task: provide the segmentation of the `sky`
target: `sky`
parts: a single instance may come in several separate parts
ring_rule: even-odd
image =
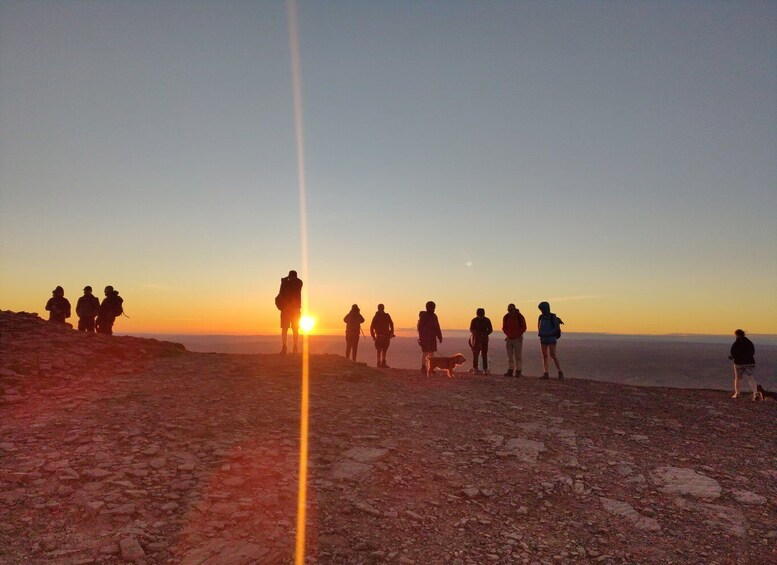
[[[368,321],[381,301],[400,327],[413,327],[426,300],[435,300],[442,328],[466,328],[480,306],[497,326],[509,302],[515,303],[533,325],[539,300],[549,300],[569,332],[730,334],[736,329],[777,334],[777,2],[684,1],[402,2],[298,1],[308,267],[303,271],[299,183],[288,11],[285,2],[0,1],[0,309],[40,312],[58,284],[74,306],[83,286],[115,286],[124,298],[127,317],[117,321],[116,332],[255,334],[279,332],[274,300],[282,275],[300,270],[319,331],[343,332],[342,318],[356,302]]]

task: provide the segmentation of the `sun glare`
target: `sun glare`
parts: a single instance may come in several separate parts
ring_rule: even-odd
[[[315,325],[315,320],[311,316],[305,315],[300,318],[300,327],[304,333],[310,333]]]

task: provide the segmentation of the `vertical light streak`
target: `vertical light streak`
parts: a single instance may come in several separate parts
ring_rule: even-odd
[[[299,39],[296,0],[288,0],[287,5],[293,88],[295,129],[296,138],[298,182],[299,186],[300,230],[302,269],[302,280],[309,284],[308,269],[307,220],[303,116],[302,111],[302,87],[299,50]],[[295,557],[295,565],[304,565],[305,558],[308,449],[309,381],[309,352],[307,331],[302,334],[301,397],[299,471]],[[302,288],[302,313],[306,315],[308,311],[307,285]]]

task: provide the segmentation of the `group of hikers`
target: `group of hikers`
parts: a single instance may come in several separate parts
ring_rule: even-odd
[[[298,277],[297,272],[292,270],[287,277],[281,278],[281,286],[275,302],[281,316],[282,346],[281,354],[287,354],[288,329],[293,329],[293,353],[298,353],[298,332],[301,309],[301,291],[303,283]],[[539,314],[537,328],[541,348],[543,371],[541,379],[549,379],[549,359],[555,364],[558,379],[563,379],[564,375],[557,353],[557,343],[561,335],[562,320],[551,311],[548,301],[538,303]],[[736,340],[731,347],[729,358],[734,364],[734,398],[739,398],[740,380],[746,380],[752,389],[753,400],[764,399],[764,389],[758,385],[753,375],[755,367],[754,346],[741,329],[735,331]],[[510,303],[502,320],[502,329],[505,339],[508,368],[504,376],[521,378],[523,338],[527,328],[525,317],[515,305]],[[490,375],[488,358],[489,338],[493,331],[493,327],[483,308],[478,308],[470,324],[469,346],[473,353],[471,373]],[[426,375],[429,361],[437,351],[437,345],[443,341],[442,331],[435,310],[437,305],[430,300],[419,314],[417,325],[418,341],[422,351],[421,370]],[[383,304],[379,304],[370,324],[370,335],[375,344],[377,367],[388,368],[386,356],[391,340],[395,337],[393,321]],[[354,304],[344,318],[346,345],[346,358],[356,359],[360,336],[364,335],[360,325],[365,322],[358,305]]]
[[[87,285],[83,290],[83,295],[77,300],[76,313],[79,319],[77,327],[78,331],[111,335],[115,319],[123,314],[123,299],[112,286],[106,286],[104,290],[105,298],[101,301],[92,294],[92,287]],[[52,292],[52,297],[48,301],[45,308],[49,313],[49,321],[53,323],[62,324],[73,327],[65,321],[71,317],[71,303],[65,298],[63,287],[57,286]]]
[[[288,352],[288,329],[293,330],[293,353],[298,353],[298,333],[301,310],[301,292],[303,283],[293,269],[287,277],[282,277],[279,292],[275,299],[276,306],[280,311],[282,338],[281,355]],[[522,358],[523,336],[527,329],[525,318],[514,304],[509,304],[501,327],[505,335],[508,369],[504,376],[522,377]],[[541,313],[538,319],[538,333],[540,340],[544,373],[541,379],[549,379],[548,368],[549,358],[555,363],[559,379],[565,378],[556,351],[557,341],[560,337],[563,321],[551,311],[549,302],[541,302],[538,306]],[[488,363],[489,337],[494,329],[483,308],[478,308],[471,322],[469,344],[473,354],[472,373],[490,375]],[[426,374],[429,360],[437,350],[437,346],[443,339],[439,321],[435,312],[436,304],[430,300],[419,314],[417,325],[418,341],[422,351],[421,371]],[[391,339],[395,337],[393,321],[383,304],[379,304],[370,324],[370,334],[376,349],[376,362],[378,367],[387,368],[386,357]],[[356,359],[360,337],[363,333],[361,327],[365,320],[358,305],[354,304],[343,320],[346,325],[346,358]],[[477,365],[482,358],[482,366]]]

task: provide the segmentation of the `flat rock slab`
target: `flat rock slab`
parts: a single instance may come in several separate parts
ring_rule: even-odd
[[[367,463],[379,460],[387,454],[389,450],[385,448],[361,447],[356,446],[346,451],[343,455],[346,458],[362,463]]]
[[[732,492],[733,497],[739,502],[743,504],[754,505],[765,505],[767,501],[766,497],[757,494],[750,491],[743,490],[737,489],[733,489]]]
[[[624,518],[633,524],[635,528],[648,531],[660,531],[661,527],[655,519],[643,516],[638,512],[629,504],[625,502],[603,497],[599,498],[605,511],[614,516]]]
[[[688,468],[670,467],[669,466],[656,468],[653,475],[656,481],[660,486],[660,490],[664,492],[691,496],[703,499],[714,499],[719,497],[721,493],[721,486],[717,481],[705,475],[696,472],[692,469]]]
[[[332,477],[336,479],[358,479],[362,478],[368,474],[372,467],[371,465],[363,463],[350,459],[341,459],[333,464],[331,470]]]
[[[510,439],[505,445],[505,449],[515,454],[519,460],[529,463],[536,463],[538,458],[539,453],[547,451],[543,442],[535,441],[519,437]]]
[[[215,539],[202,546],[187,553],[181,561],[181,565],[201,565],[215,563],[222,565],[245,565],[259,562],[268,553],[268,549],[249,542],[219,539]]]

